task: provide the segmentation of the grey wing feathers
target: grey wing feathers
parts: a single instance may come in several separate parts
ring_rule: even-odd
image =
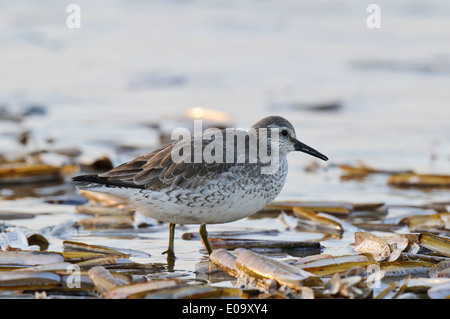
[[[123,164],[105,173],[99,175],[99,177],[107,180],[109,184],[113,184],[115,180],[118,184],[129,183],[133,183],[138,187],[142,187],[155,190],[169,187],[173,188],[178,187],[189,188],[194,187],[211,178],[227,170],[231,164],[219,163],[187,163],[184,161],[177,163],[172,160],[172,150],[174,146],[178,141],[174,141],[148,154],[139,157],[129,162]],[[203,140],[203,147],[208,144],[208,140]],[[191,156],[193,149],[190,154],[185,156]]]

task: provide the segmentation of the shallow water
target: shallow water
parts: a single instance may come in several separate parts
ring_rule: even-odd
[[[378,169],[401,169],[448,174],[450,166],[450,131],[448,126],[450,93],[450,6],[444,1],[413,2],[409,1],[377,1],[382,10],[382,29],[369,29],[366,25],[368,1],[283,1],[223,1],[157,2],[115,0],[104,2],[79,1],[82,22],[80,30],[66,27],[66,3],[56,4],[52,1],[2,1],[0,5],[0,103],[14,113],[32,105],[43,105],[46,115],[25,116],[21,123],[0,121],[0,153],[13,157],[32,150],[74,146],[82,150],[81,159],[88,161],[105,154],[117,165],[158,145],[158,130],[149,127],[157,123],[168,131],[180,125],[177,121],[190,107],[203,107],[227,112],[237,127],[247,127],[268,114],[278,114],[290,120],[296,128],[299,139],[327,155],[331,161],[324,163],[303,154],[289,154],[290,170],[286,184],[278,199],[313,200],[338,200],[354,202],[381,202],[393,204],[419,204],[432,201],[448,201],[449,190],[398,189],[387,186],[385,174],[370,176],[362,181],[341,181],[341,172],[336,165],[361,161]],[[63,184],[20,187],[0,186],[0,195],[4,198],[21,196],[13,200],[0,200],[1,209],[38,213],[34,219],[14,220],[6,222],[36,230],[81,217],[73,214],[74,205],[45,204],[42,200],[49,196],[77,193],[69,181]],[[74,240],[117,247],[130,247],[150,253],[152,257],[142,262],[166,262],[161,252],[167,248],[168,228],[161,227],[136,239],[70,234]],[[180,238],[184,232],[197,231],[197,226],[177,227],[175,247],[177,255],[175,270],[192,277],[196,262],[207,259],[199,240],[186,241]],[[292,240],[320,238],[315,234],[286,231],[280,220],[267,218],[242,220],[230,224],[209,226],[209,231],[244,229],[278,229],[282,233],[275,238]],[[326,250],[336,254],[350,251],[353,238],[350,234],[342,240],[322,242]],[[335,111],[310,111],[299,108],[303,104],[322,104],[337,100],[342,107]],[[19,146],[14,134],[30,129],[33,137],[28,146]],[[320,166],[313,172],[305,171],[314,163]],[[52,248],[61,249],[61,241],[54,240]]]

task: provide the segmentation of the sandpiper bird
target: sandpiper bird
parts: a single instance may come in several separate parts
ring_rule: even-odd
[[[270,116],[262,119],[246,130],[238,130],[232,141],[237,140],[240,134],[247,137],[245,147],[240,151],[235,147],[223,142],[223,153],[219,154],[220,149],[216,149],[214,154],[226,160],[207,161],[203,158],[200,162],[192,161],[193,154],[185,153],[181,160],[174,161],[173,156],[178,141],[174,141],[157,149],[99,175],[85,175],[74,177],[73,181],[88,182],[77,188],[119,196],[135,206],[140,213],[168,223],[170,229],[168,250],[164,252],[170,257],[174,257],[174,233],[176,224],[200,224],[199,232],[203,243],[209,254],[212,250],[207,237],[206,224],[227,223],[247,217],[260,210],[276,198],[284,186],[288,169],[286,155],[292,151],[301,151],[324,160],[329,160],[326,156],[297,140],[295,130],[290,122],[279,116]],[[277,164],[272,173],[263,173],[262,168],[268,166],[259,159],[251,162],[249,154],[250,131],[256,133],[256,139],[260,143],[263,138],[260,132],[266,130],[265,139],[262,144],[266,143],[272,156],[278,146],[278,156],[273,157]],[[200,142],[201,150],[205,151],[217,137],[213,138],[193,136],[190,145]],[[227,152],[234,152],[232,156],[226,157]],[[257,151],[262,148],[258,143]],[[277,145],[270,143],[277,141]]]

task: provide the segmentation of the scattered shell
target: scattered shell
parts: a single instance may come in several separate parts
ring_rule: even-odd
[[[87,260],[79,262],[77,264],[80,268],[84,269],[88,269],[95,266],[116,266],[120,264],[127,263],[130,261],[128,259],[110,258],[106,258],[108,257],[104,258],[100,258]]]
[[[81,194],[91,202],[91,204],[100,204],[106,206],[127,205],[129,204],[126,201],[119,197],[107,194],[89,191],[85,190],[80,190]]]
[[[0,264],[33,266],[35,265],[55,263],[59,263],[64,261],[62,255],[58,253],[46,252],[40,252],[18,251],[0,251]]]
[[[275,201],[268,205],[267,205],[265,209],[269,209],[283,210],[288,211],[293,210],[294,207],[299,208],[303,208],[311,210],[315,212],[323,212],[333,214],[342,214],[346,215],[351,212],[354,208],[353,204],[346,202],[327,201],[321,202],[316,202],[286,201]]]
[[[133,283],[126,285],[124,285],[114,288],[106,293],[105,298],[108,299],[115,299],[136,298],[143,295],[147,294],[152,291],[176,286],[181,284],[181,281],[177,279],[163,279],[161,280],[154,280],[147,282]]]
[[[450,175],[425,174],[418,174],[410,173],[408,174],[396,174],[391,176],[388,180],[388,184],[393,186],[408,187],[450,187]]]
[[[302,267],[302,269],[314,274],[319,277],[326,277],[331,276],[337,273],[341,275],[345,274],[350,271],[355,270],[359,273],[366,274],[367,268],[371,265],[378,265],[377,261],[360,261],[358,262],[345,262],[337,264],[333,264],[317,266],[306,267]]]
[[[450,259],[448,260],[442,261],[430,268],[429,272],[429,276],[432,278],[450,278]]]
[[[3,211],[0,211],[0,220],[5,220],[24,219],[30,219],[35,217],[35,214],[22,212]]]
[[[239,239],[217,238],[209,238],[212,249],[217,249],[221,248],[230,249],[234,249],[242,247],[251,248],[278,249],[302,249],[309,250],[320,251],[321,247],[320,242],[292,241],[261,240],[245,239]]]
[[[47,250],[49,246],[49,242],[48,241],[45,237],[40,234],[35,233],[33,234],[28,236],[27,239],[29,245],[35,245],[39,246],[40,250],[43,251]]]
[[[76,213],[90,215],[98,216],[105,215],[116,215],[129,216],[133,216],[135,212],[135,209],[129,205],[119,204],[121,205],[108,206],[86,205],[82,205],[76,206],[75,211]]]
[[[69,241],[65,240],[64,242],[63,240],[63,247],[64,251],[79,252],[89,252],[102,254],[125,255],[125,254],[114,249],[103,246],[91,245],[79,242]]]
[[[121,279],[114,277],[107,269],[102,266],[95,266],[88,271],[89,276],[96,287],[103,295],[117,287],[124,285],[129,283]]]
[[[429,233],[421,233],[419,236],[419,243],[425,247],[430,249],[443,256],[450,257],[450,239]]]
[[[230,231],[212,232],[208,232],[208,236],[211,237],[222,237],[235,236],[239,236],[246,235],[244,236],[253,235],[267,235],[271,236],[280,234],[278,233],[280,232],[276,229],[268,230],[252,230],[251,229],[242,231],[241,230],[235,231]],[[199,233],[197,232],[190,232],[186,233],[183,233],[182,238],[183,240],[199,239],[201,238]]]
[[[425,231],[440,230],[446,228],[446,221],[442,219],[442,214],[438,214],[428,215],[425,216],[421,215],[415,215],[407,218],[407,223],[410,231],[415,232]]]
[[[9,184],[51,181],[59,180],[67,175],[75,174],[78,170],[77,165],[66,165],[58,167],[42,164],[15,163],[13,164],[6,164],[0,165],[0,184]]]
[[[342,235],[343,231],[342,225],[335,221],[325,217],[317,215],[317,213],[312,210],[304,208],[294,207],[293,210],[294,216],[299,217],[301,224],[306,224],[311,227],[318,231],[323,231],[332,234],[340,236]]]
[[[174,287],[163,289],[159,289],[153,292],[148,293],[145,297],[147,299],[189,299],[232,298],[240,298],[247,299],[248,295],[240,289],[236,288],[230,288],[214,287],[207,285],[192,285],[194,286]]]
[[[59,284],[61,279],[60,276],[52,272],[25,272],[27,271],[20,272],[7,271],[3,272],[0,272],[0,287],[9,286],[15,286],[26,287],[33,288],[33,286],[55,285]]]
[[[58,254],[63,255],[64,261],[69,262],[76,263],[88,260],[102,258],[124,258],[124,256],[122,253],[118,254],[104,254],[100,253],[82,252],[62,252]]]
[[[386,260],[390,257],[391,251],[388,243],[381,239],[369,233],[361,232],[355,232],[354,237],[355,235],[355,251],[361,253],[369,253],[373,255],[376,261]]]
[[[381,270],[386,272],[385,275],[387,277],[393,277],[420,274],[427,274],[429,270],[434,264],[428,262],[422,261],[395,261],[393,262],[380,262]]]
[[[301,262],[297,261],[294,265],[295,267],[302,268],[320,267],[327,266],[337,266],[344,263],[356,263],[361,262],[374,261],[371,255],[345,255],[341,256],[332,256],[316,259],[306,261],[302,260]]]
[[[448,282],[433,287],[428,290],[427,292],[428,296],[432,299],[449,299],[450,297],[450,282]]]
[[[111,229],[120,229],[133,228],[133,220],[132,216],[97,216],[99,217],[86,218],[75,223],[75,224],[83,227],[87,229],[102,229],[106,228]]]
[[[342,278],[336,273],[327,284],[323,293],[333,295],[337,295],[348,298],[359,298],[366,297],[370,291],[367,287],[360,285],[362,282],[362,277],[358,276],[351,276]]]
[[[360,162],[358,166],[346,165],[339,165],[339,168],[345,172],[345,173],[344,177],[348,179],[351,178],[357,178],[364,177],[370,174],[405,174],[414,173],[410,170],[393,170],[377,169],[369,166],[364,163]]]
[[[239,271],[236,265],[236,259],[238,258],[226,250],[224,249],[214,249],[210,256],[210,260],[224,271],[232,276],[237,277],[239,272]]]
[[[294,288],[303,286],[307,282],[311,283],[320,281],[319,278],[308,272],[290,265],[281,261],[265,256],[259,255],[243,248],[234,249],[237,256],[236,263],[236,267],[241,271],[252,277],[256,278],[257,280],[274,279],[281,285],[287,285]]]
[[[72,264],[73,263],[65,262],[61,262],[59,263],[54,263],[44,264],[30,267],[20,268],[12,271],[22,272],[25,271],[66,271]]]

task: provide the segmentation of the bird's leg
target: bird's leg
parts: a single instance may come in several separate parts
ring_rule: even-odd
[[[174,238],[175,228],[176,224],[172,223],[169,223],[169,245],[167,250],[162,253],[163,254],[167,254],[167,257],[170,258],[175,258],[174,247]]]
[[[212,253],[212,249],[208,240],[208,236],[205,224],[201,224],[200,227],[199,231],[203,244],[205,247],[209,255]]]

